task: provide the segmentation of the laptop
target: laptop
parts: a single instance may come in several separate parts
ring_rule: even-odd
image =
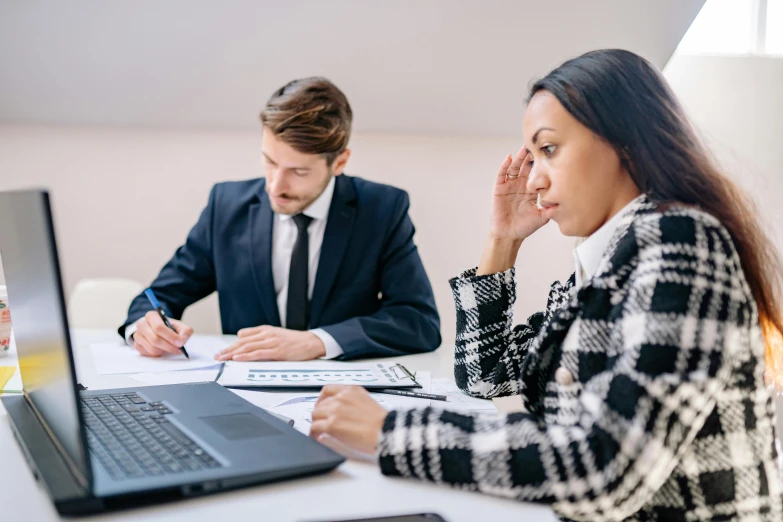
[[[14,434],[36,478],[43,485],[59,513],[73,515],[93,513],[192,496],[329,471],[345,461],[342,457],[291,427],[286,423],[213,382],[87,391],[77,384],[48,192],[32,191],[0,192],[0,258],[3,263],[24,390],[22,395],[1,397]],[[90,224],[89,234],[99,233]]]

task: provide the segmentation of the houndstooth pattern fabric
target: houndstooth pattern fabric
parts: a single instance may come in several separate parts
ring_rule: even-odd
[[[471,395],[487,398],[519,393],[527,411],[508,415],[455,413],[432,408],[390,411],[379,441],[380,465],[385,474],[409,477],[510,498],[551,504],[560,517],[575,520],[749,520],[783,521],[780,474],[776,466],[773,403],[763,384],[763,345],[756,308],[730,236],[717,220],[698,210],[679,207],[660,212],[645,196],[636,201],[618,228],[595,276],[576,291],[573,276],[566,284],[553,283],[545,311],[532,315],[525,324],[514,326],[515,270],[479,277],[472,270],[451,281],[457,309],[457,340],[455,350],[455,377],[460,387]],[[569,371],[575,382],[558,384],[554,374],[561,367]]]

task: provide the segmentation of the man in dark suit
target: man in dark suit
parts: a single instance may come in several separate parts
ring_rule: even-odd
[[[238,334],[239,340],[216,357],[221,360],[300,360],[400,355],[432,351],[440,345],[439,320],[430,284],[413,240],[414,228],[408,214],[409,200],[405,191],[342,174],[351,153],[347,147],[353,112],[344,94],[325,78],[308,78],[291,82],[273,94],[262,113],[265,178],[215,184],[206,207],[187,238],[151,285],[177,332],[168,329],[142,293],[132,301],[126,322],[118,332],[144,356],[177,353],[194,329],[178,320],[186,307],[217,290],[224,334]]]

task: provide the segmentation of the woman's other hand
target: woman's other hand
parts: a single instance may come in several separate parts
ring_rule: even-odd
[[[318,440],[320,435],[325,434],[337,439],[343,444],[354,450],[371,455],[375,452],[387,411],[375,401],[365,389],[359,386],[328,385],[324,387],[313,409],[310,436]]]

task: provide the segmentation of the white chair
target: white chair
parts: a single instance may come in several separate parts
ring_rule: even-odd
[[[97,329],[115,329],[125,322],[128,309],[133,298],[145,288],[135,280],[120,278],[92,278],[79,281],[72,294],[69,303],[68,311],[70,327],[74,328]]]

